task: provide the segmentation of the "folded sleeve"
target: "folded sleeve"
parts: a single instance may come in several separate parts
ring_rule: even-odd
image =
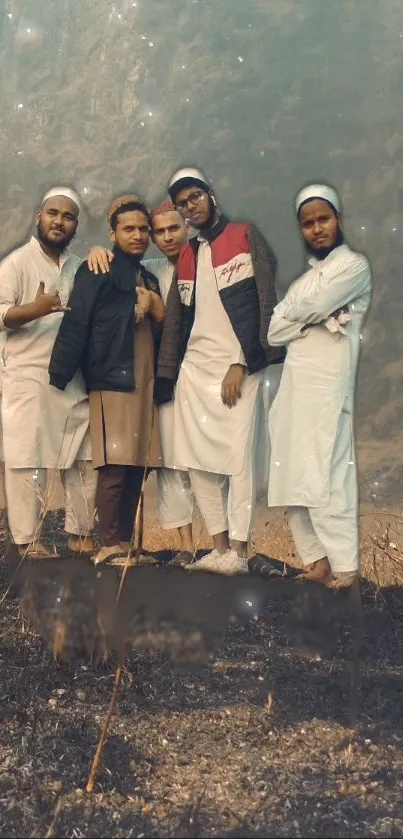
[[[318,274],[316,281],[306,294],[296,294],[284,299],[283,304],[283,315],[288,321],[301,323],[305,325],[320,323],[325,320],[336,310],[353,302],[363,295],[371,292],[371,273],[368,261],[361,257],[352,260],[348,260],[336,267],[332,265],[326,266]]]
[[[292,341],[306,336],[307,331],[302,331],[304,327],[302,323],[290,320],[283,315],[281,311],[277,312],[277,306],[272,316],[267,337],[269,346],[279,346],[286,345]]]
[[[0,332],[4,331],[9,332],[10,330],[4,325],[4,318],[11,307],[18,305],[20,296],[20,280],[18,268],[11,256],[4,258],[0,265]]]

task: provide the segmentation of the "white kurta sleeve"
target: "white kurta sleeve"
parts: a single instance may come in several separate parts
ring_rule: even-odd
[[[273,313],[268,332],[268,344],[271,346],[280,346],[285,345],[296,339],[305,337],[308,331],[302,332],[303,326],[301,323],[289,320],[281,314]]]
[[[9,331],[4,324],[4,319],[9,309],[19,303],[20,287],[18,270],[12,258],[7,257],[0,263],[0,331]]]
[[[270,323],[268,333],[268,344],[271,346],[280,346],[285,345],[296,339],[306,337],[307,331],[302,332],[303,324],[290,320],[285,314],[286,310],[296,301],[296,290],[297,282],[287,292],[284,298],[275,308]]]
[[[288,301],[284,300],[284,317],[289,321],[301,324],[318,324],[325,320],[336,310],[351,303],[364,294],[371,292],[371,272],[368,262],[362,257],[351,260],[344,260],[339,265],[331,263],[318,272],[317,279],[308,292],[297,295]]]
[[[243,352],[241,346],[239,348],[239,352],[237,352],[234,356],[233,360],[231,362],[232,365],[237,364],[243,365],[243,366],[247,367],[246,360]]]

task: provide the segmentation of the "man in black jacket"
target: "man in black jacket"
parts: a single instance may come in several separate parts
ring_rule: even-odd
[[[283,362],[284,348],[269,348],[267,334],[273,309],[277,302],[275,287],[276,257],[254,225],[249,222],[231,222],[219,212],[214,192],[203,174],[198,169],[186,168],[178,171],[171,180],[168,191],[177,209],[199,233],[180,252],[176,272],[168,297],[158,367],[157,392],[160,403],[170,400],[175,382],[173,451],[176,467],[189,470],[191,485],[206,526],[215,546],[213,552],[188,568],[231,575],[248,572],[247,551],[256,497],[256,442],[259,416],[263,409],[262,395],[263,371],[268,365]]]
[[[77,272],[69,304],[70,309],[63,318],[51,358],[49,369],[51,385],[63,390],[80,366],[89,391],[90,407],[90,421],[93,467],[98,470],[97,505],[101,546],[95,562],[121,560],[131,542],[136,512],[146,469],[162,465],[157,417],[153,403],[154,375],[159,328],[164,316],[164,308],[156,278],[142,266],[140,261],[148,245],[150,220],[145,204],[134,194],[115,199],[108,210],[109,234],[113,243],[114,259],[107,274],[95,275],[84,262]]]

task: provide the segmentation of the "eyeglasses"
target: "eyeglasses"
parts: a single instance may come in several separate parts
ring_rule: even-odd
[[[196,191],[189,194],[189,196],[185,199],[175,202],[176,208],[179,210],[186,209],[189,204],[195,205],[202,201],[205,195],[204,191]]]

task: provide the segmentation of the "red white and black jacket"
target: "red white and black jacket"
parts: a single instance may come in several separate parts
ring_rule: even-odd
[[[255,373],[269,365],[283,362],[286,350],[282,347],[269,347],[267,340],[268,327],[277,301],[275,286],[276,256],[255,226],[247,222],[230,222],[222,215],[218,223],[208,230],[203,230],[203,235],[210,243],[213,264],[220,298],[243,352],[249,374]],[[160,403],[172,399],[173,385],[177,378],[194,322],[197,267],[198,239],[196,236],[183,246],[167,301],[159,356],[156,389],[156,401]]]

